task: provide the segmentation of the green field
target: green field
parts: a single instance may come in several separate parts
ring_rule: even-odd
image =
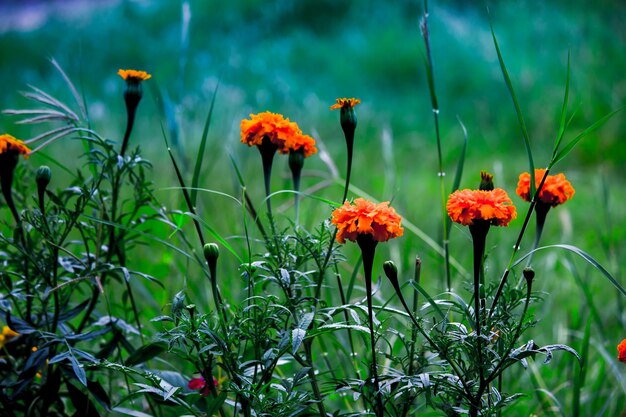
[[[338,96],[360,98],[349,199],[362,197],[390,203],[403,218],[404,237],[377,246],[373,281],[382,280],[374,304],[402,309],[392,286],[385,278],[381,264],[388,258],[396,262],[408,301],[415,256],[422,259],[421,285],[431,296],[446,299],[445,271],[441,251],[443,209],[436,134],[427,75],[427,56],[419,26],[425,5],[412,1],[234,1],[181,1],[39,2],[0,5],[5,20],[0,26],[2,109],[30,109],[38,106],[21,93],[33,86],[50,94],[78,113],[79,106],[51,58],[58,62],[85,101],[88,126],[119,149],[126,125],[122,80],[116,71],[128,68],[148,71],[153,77],[143,82],[144,94],[129,145],[152,164],[145,177],[152,182],[153,198],[137,211],[147,222],[134,225],[142,234],[108,261],[154,277],[157,283],[133,275],[128,283],[110,279],[94,309],[94,321],[106,315],[118,316],[131,326],[140,321],[143,337],[127,332],[108,360],[122,364],[137,348],[154,340],[169,324],[150,320],[170,313],[174,297],[182,290],[215,327],[218,321],[206,268],[198,264],[202,248],[167,149],[167,141],[187,186],[198,179],[197,218],[203,222],[204,239],[219,243],[218,285],[231,315],[244,307],[247,289],[242,262],[270,262],[273,256],[241,204],[242,190],[237,169],[262,222],[268,227],[260,153],[240,143],[240,121],[265,110],[285,115],[317,140],[320,152],[305,161],[301,191],[315,196],[301,199],[300,226],[314,234],[342,197],[347,151],[337,111],[328,110]],[[572,1],[468,2],[429,1],[429,26],[434,83],[437,93],[445,198],[452,190],[457,165],[465,163],[460,188],[478,188],[481,169],[495,174],[495,186],[505,188],[519,212],[508,228],[492,227],[486,247],[485,280],[495,288],[507,264],[529,205],[514,194],[519,174],[530,169],[524,136],[500,66],[491,31],[496,35],[525,122],[535,167],[547,167],[559,129],[569,64],[569,103],[564,144],[625,103],[626,5],[616,1]],[[528,311],[538,321],[519,341],[572,346],[582,357],[582,369],[574,356],[559,351],[545,366],[539,357],[504,372],[502,393],[524,393],[501,416],[617,416],[626,410],[626,367],[616,359],[616,345],[626,337],[623,294],[609,281],[625,285],[621,267],[624,254],[626,181],[624,174],[626,118],[621,110],[588,134],[552,171],[564,173],[577,191],[571,202],[550,211],[540,244],[577,246],[595,260],[591,263],[570,251],[555,248],[539,251],[533,259],[535,294]],[[363,414],[364,404],[349,391],[336,390],[357,369],[368,371],[369,337],[339,331],[322,335],[312,342],[321,391],[329,415]],[[36,210],[35,169],[49,164],[54,175],[49,190],[55,194],[92,176],[87,142],[72,135],[55,142],[18,164],[13,189],[19,209]],[[103,385],[112,403],[110,408],[95,400],[99,415],[192,415],[191,411],[146,394],[125,398],[147,380],[111,367],[93,368],[87,373]],[[321,288],[320,304],[326,307],[341,305],[335,275],[355,288],[347,302],[364,304],[365,290],[357,245],[346,244]],[[466,226],[451,224],[452,290],[472,305],[472,240]],[[405,316],[381,311],[379,364],[390,374],[406,365],[394,356],[411,324]],[[178,372],[183,383],[198,374],[195,365],[175,351],[165,352],[134,368]],[[0,255],[6,272],[0,274],[7,283],[10,277],[14,221],[4,199],[0,198]],[[0,132],[26,140],[62,124],[19,124],[20,116],[0,114]],[[293,193],[280,192],[271,199],[277,228],[293,234]],[[286,157],[275,157],[271,190],[291,190],[291,176]],[[97,286],[92,278],[74,284],[68,309],[89,298]],[[410,406],[409,415],[463,415],[437,411],[420,395]],[[268,415],[320,415],[317,405],[305,402],[304,409],[275,407]],[[195,405],[193,413],[209,412],[211,401],[183,389],[175,394]],[[256,287],[258,297],[282,297],[270,272]],[[290,381],[299,365],[292,360],[272,374],[274,384]],[[18,300],[6,282],[0,290],[0,309],[5,315]],[[229,394],[224,413],[234,416],[235,382],[232,377],[219,388]],[[65,249],[79,258],[81,234],[72,232]],[[523,254],[531,249],[535,230],[534,217],[520,247]],[[91,353],[112,342],[105,335],[82,346]],[[296,305],[284,329],[296,327],[295,314],[318,306]],[[427,301],[420,297],[426,321],[434,317]],[[317,267],[311,261],[299,266],[304,277]],[[135,190],[127,184],[120,198],[132,200]],[[512,282],[522,281],[521,266],[512,271]],[[80,316],[68,320],[68,328],[80,327]],[[205,143],[202,134],[211,108],[210,124]],[[312,298],[315,286],[303,286],[302,293]],[[308,396],[315,389],[306,382],[300,387]],[[66,405],[74,390],[60,392]],[[386,416],[402,415],[389,404]],[[112,227],[104,218],[93,229]],[[463,157],[464,127],[467,132],[467,152]],[[74,365],[60,361],[68,375]],[[193,173],[199,159],[203,162],[199,175]],[[84,216],[100,215],[93,206]],[[96,240],[85,245],[97,253]],[[606,270],[606,275],[592,264],[596,261]],[[350,356],[352,337],[358,345]],[[78,409],[74,402],[65,411]]]

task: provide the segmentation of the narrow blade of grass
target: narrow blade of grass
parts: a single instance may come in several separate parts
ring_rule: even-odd
[[[219,84],[215,88],[212,98],[209,110],[204,126],[201,140],[195,164],[191,187],[191,202],[195,207],[197,200],[197,189],[203,161],[209,129],[210,126]]]
[[[613,111],[604,116],[583,131],[573,139],[560,151],[556,154],[551,162],[550,166],[554,165],[563,159],[582,139],[599,128],[600,127],[616,114],[624,109],[625,106],[623,106]]]
[[[570,60],[571,54],[568,50],[567,72],[564,97],[560,119],[560,122],[558,134],[553,148],[553,155],[556,154],[561,143],[567,124],[566,120],[567,116],[567,109],[569,96],[570,76]]]
[[[494,44],[497,54],[500,66],[505,82],[514,105],[521,131],[523,136],[529,164],[530,182],[530,195],[534,195],[536,186],[535,187],[534,164],[530,142],[530,138],[528,132],[521,109],[502,55],[493,27],[491,25],[491,32]]]
[[[598,262],[591,256],[582,250],[575,246],[564,244],[556,244],[538,248],[526,254],[515,262],[512,266],[515,266],[519,264],[525,259],[535,252],[551,248],[558,248],[568,250],[581,257],[605,276],[614,287],[624,296],[626,296],[626,291],[616,279]]]

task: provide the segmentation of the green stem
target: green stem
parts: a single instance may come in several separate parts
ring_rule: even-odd
[[[533,251],[537,249],[539,245],[548,211],[550,210],[551,206],[542,202],[543,201],[538,201],[535,207],[536,223],[536,232],[535,239],[533,245],[532,250],[528,258],[526,266],[530,266],[534,255]]]
[[[435,128],[438,162],[438,173],[440,189],[442,213],[442,246],[444,253],[444,268],[447,291],[451,291],[451,279],[449,255],[449,230],[447,224],[447,217],[446,200],[447,194],[445,188],[445,172],[443,163],[441,138],[439,122],[439,109],[434,79],[433,61],[431,53],[429,32],[428,25],[428,3],[424,0],[424,14],[422,18],[420,26],[426,50],[426,64],[428,84],[430,94],[432,110]]]
[[[474,276],[474,298],[475,320],[477,340],[478,369],[479,371],[480,385],[482,386],[484,379],[482,344],[481,331],[482,333],[481,313],[484,306],[484,285],[483,262],[486,241],[486,237],[489,230],[490,224],[488,221],[480,220],[474,220],[473,224],[468,227],[472,236],[473,246]]]
[[[414,369],[414,365],[415,347],[417,340],[418,329],[414,326],[411,332],[411,342],[409,356],[409,363],[408,374],[409,376],[413,375]],[[415,283],[420,284],[421,276],[421,259],[418,257],[416,257],[415,262],[415,266],[414,279]],[[413,315],[417,315],[417,310],[419,297],[419,293],[414,286],[413,292],[413,296],[412,307]],[[402,417],[406,417],[408,413],[411,404],[407,401],[404,405],[402,412]]]
[[[376,242],[370,234],[358,234],[357,241],[362,252],[363,258],[363,265],[366,287],[366,291],[368,314],[368,322],[370,333],[370,337],[372,360],[372,368],[374,396],[374,410],[377,417],[382,417],[384,413],[384,409],[380,392],[380,388],[377,369],[376,352],[376,344],[374,327],[373,322],[372,283],[372,272],[373,262],[375,254]]]
[[[521,242],[529,222],[531,215],[539,200],[539,194],[542,189],[550,171],[548,167],[539,185],[536,189],[528,211],[524,219],[524,222],[514,246],[509,262],[502,276],[487,317],[487,321],[488,323],[495,311],[498,302],[508,278],[512,266],[516,255],[520,247]]]

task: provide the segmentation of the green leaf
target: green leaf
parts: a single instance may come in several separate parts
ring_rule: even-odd
[[[297,328],[292,331],[292,353],[294,356],[299,347],[302,343],[306,335],[306,330],[304,330],[300,328]]]
[[[87,387],[87,382],[86,373],[84,369],[80,364],[76,358],[76,357],[70,354],[68,358],[71,364],[74,373],[83,386]]]
[[[616,114],[624,109],[626,106],[623,106],[615,110],[604,116],[583,131],[573,139],[560,151],[554,156],[550,164],[550,168],[551,167],[564,158],[577,144],[581,140],[588,135],[596,130],[600,127]]]
[[[445,315],[434,300],[423,287],[421,287],[418,283],[411,279],[410,284],[410,285],[423,296],[426,298],[429,303],[433,308],[441,321],[445,319]]]
[[[140,347],[127,358],[125,362],[125,366],[134,366],[148,361],[159,355],[168,349],[166,344],[161,342],[155,342]]]
[[[219,85],[218,83],[215,88],[212,98],[209,110],[204,126],[201,140],[195,164],[191,187],[192,187],[191,196],[191,202],[195,207],[197,200],[197,188],[199,184],[199,178],[201,171],[205,150],[208,133],[214,108],[215,101]]]

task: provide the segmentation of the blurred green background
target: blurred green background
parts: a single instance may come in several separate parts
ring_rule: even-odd
[[[328,111],[337,96],[361,98],[352,184],[380,200],[392,199],[400,214],[436,240],[440,239],[439,189],[433,120],[424,64],[425,53],[418,23],[424,8],[421,1],[250,0],[230,1],[64,1],[4,1],[0,3],[0,108],[20,108],[33,106],[18,94],[33,84],[70,103],[72,98],[48,58],[54,56],[84,94],[94,128],[118,141],[126,124],[119,68],[145,69],[154,75],[147,83],[131,145],[141,145],[146,157],[154,162],[158,197],[182,210],[178,193],[162,189],[177,184],[167,156],[160,126],[162,122],[189,177],[214,89],[218,88],[201,186],[239,195],[228,155],[234,155],[259,206],[262,196],[259,154],[239,143],[239,122],[250,114],[268,110],[284,114],[323,142],[342,176],[345,162],[345,147],[336,112]],[[478,186],[480,168],[496,173],[496,183],[513,195],[518,175],[529,168],[517,119],[501,73],[490,32],[492,23],[526,119],[537,167],[547,164],[558,127],[565,83],[568,51],[571,55],[570,109],[573,114],[566,141],[626,101],[626,3],[618,1],[461,1],[443,0],[429,2],[432,52],[439,101],[444,158],[449,188],[464,137],[458,119],[466,125],[470,139],[462,188]],[[590,252],[621,282],[626,224],[625,134],[626,114],[620,113],[582,142],[555,170],[565,172],[578,192],[572,201],[552,213],[542,243],[570,243]],[[536,313],[542,322],[536,333],[538,341],[576,344],[589,314],[589,305],[581,302],[585,287],[601,307],[604,334],[596,334],[592,354],[606,361],[589,370],[590,390],[609,400],[611,410],[623,409],[626,384],[611,359],[615,345],[626,335],[621,300],[607,282],[584,263],[575,263],[575,275],[556,252],[536,257],[537,268],[548,270],[536,286],[550,294]],[[415,253],[425,258],[425,286],[440,290],[440,257],[416,235],[408,232],[401,242],[389,245],[389,255],[407,270]],[[167,292],[152,291],[146,299],[155,316],[182,284],[172,281],[186,275],[186,265],[164,252],[157,263],[135,262],[169,283]],[[206,195],[200,212],[217,231],[239,243],[240,217],[223,201]],[[499,246],[489,260],[494,277],[502,269],[517,232],[492,231],[492,237]],[[328,178],[328,164],[315,156],[305,165],[304,189]],[[454,227],[451,251],[469,267],[468,231]],[[30,126],[17,125],[15,118],[1,115],[0,130],[26,140],[39,132]],[[68,141],[51,144],[45,151],[65,164],[69,154],[79,156],[83,147]],[[311,227],[330,213],[320,202],[304,201],[305,224]],[[565,382],[562,366],[541,368],[549,388]],[[290,188],[288,166],[281,159],[275,168],[274,187]],[[511,226],[518,231],[527,206],[512,195],[520,216]],[[339,185],[320,191],[323,196],[337,201],[342,189]],[[616,383],[603,381],[610,369]],[[35,154],[33,166],[46,161]],[[558,359],[570,366],[571,358]],[[168,117],[160,117],[164,105]]]

